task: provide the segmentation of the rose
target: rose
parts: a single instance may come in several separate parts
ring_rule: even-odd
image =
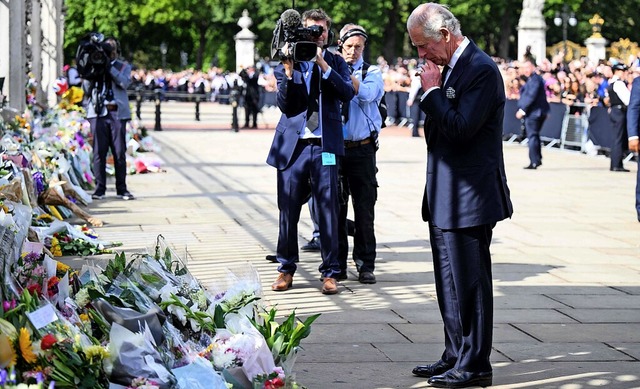
[[[41,349],[46,350],[51,349],[56,342],[57,344],[57,338],[52,334],[46,334],[41,340]]]

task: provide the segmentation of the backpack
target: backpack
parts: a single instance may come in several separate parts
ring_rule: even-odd
[[[382,120],[381,124],[381,128],[382,128],[386,127],[387,111],[386,96],[386,92],[384,92],[382,96],[378,105],[378,109]],[[362,80],[364,80],[367,74],[368,69],[371,65],[365,62],[364,63],[362,67]]]

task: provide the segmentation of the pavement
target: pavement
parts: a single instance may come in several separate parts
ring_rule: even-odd
[[[258,130],[230,131],[231,107],[202,103],[200,123],[189,117],[193,104],[163,103],[163,131],[149,131],[159,147],[166,172],[128,176],[128,187],[138,198],[132,202],[117,199],[112,181],[108,186],[107,199],[90,205],[90,212],[104,220],[106,226],[96,229],[101,239],[123,242],[122,250],[131,253],[153,247],[158,233],[187,260],[189,269],[207,286],[225,285],[228,268],[243,274],[253,269],[260,275],[266,304],[276,306],[283,316],[294,310],[299,317],[322,313],[303,342],[294,369],[297,381],[308,388],[427,388],[426,379],[412,376],[413,366],[438,360],[443,350],[443,330],[437,305],[427,225],[421,221],[420,209],[425,176],[426,147],[423,138],[413,138],[407,127],[389,127],[382,131],[378,156],[379,195],[376,210],[377,253],[375,286],[359,284],[354,264],[349,261],[349,279],[339,283],[340,294],[329,296],[320,294],[319,253],[302,252],[292,290],[272,293],[270,286],[277,276],[276,265],[265,260],[265,255],[274,253],[279,223],[276,196],[276,171],[265,163],[278,115],[277,109],[267,109],[261,117]],[[536,170],[523,170],[528,163],[526,146],[504,143],[505,163],[514,209],[513,217],[496,225],[492,246],[495,310],[493,356],[494,388],[640,388],[640,228],[634,208],[636,162],[625,163],[632,173],[610,173],[608,158],[557,149],[543,149],[543,166]],[[312,225],[304,208],[299,225],[300,246],[311,237]],[[142,121],[147,128],[153,129],[153,106],[144,103]]]

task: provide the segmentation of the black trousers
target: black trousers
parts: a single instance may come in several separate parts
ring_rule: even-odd
[[[116,110],[103,117],[88,119],[92,133],[93,139],[93,164],[92,168],[96,183],[95,188],[95,194],[103,195],[106,191],[106,162],[108,151],[111,150],[114,161],[116,184],[116,192],[120,195],[127,192],[126,179],[126,124],[128,120],[118,120]]]
[[[541,117],[533,118],[529,118],[525,117],[525,127],[527,135],[528,143],[530,164],[541,165],[542,156],[541,153],[541,147],[540,132],[545,120],[546,120],[546,115]]]
[[[612,128],[613,134],[612,138],[613,140],[610,153],[610,168],[623,168],[623,156],[624,152],[627,148],[628,141],[626,129],[626,111],[615,107],[611,109],[609,116],[612,123]]]
[[[493,225],[482,225],[468,228],[443,230],[429,222],[430,241],[433,253],[434,273],[438,303],[444,324],[445,340],[445,350],[441,359],[461,370],[471,372],[491,372],[490,357],[492,346],[493,304],[490,247]]]
[[[349,196],[351,197],[353,205],[355,230],[352,257],[359,272],[368,271],[375,271],[376,241],[374,230],[375,206],[377,199],[376,159],[375,146],[372,141],[371,143],[352,148],[345,149],[345,155],[342,160],[341,167],[341,182],[342,190],[338,223],[339,227],[339,259],[341,272],[345,272],[347,268],[348,246],[348,228],[347,219]]]

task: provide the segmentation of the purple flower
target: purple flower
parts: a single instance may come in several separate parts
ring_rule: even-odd
[[[32,176],[37,197],[38,196],[45,190],[44,176],[42,172],[38,171],[37,171],[32,174]]]
[[[7,382],[7,378],[8,374],[6,370],[2,369],[0,371],[0,385],[4,386]]]
[[[3,308],[4,312],[6,312],[10,310],[11,308],[11,303],[8,301],[3,301]]]

